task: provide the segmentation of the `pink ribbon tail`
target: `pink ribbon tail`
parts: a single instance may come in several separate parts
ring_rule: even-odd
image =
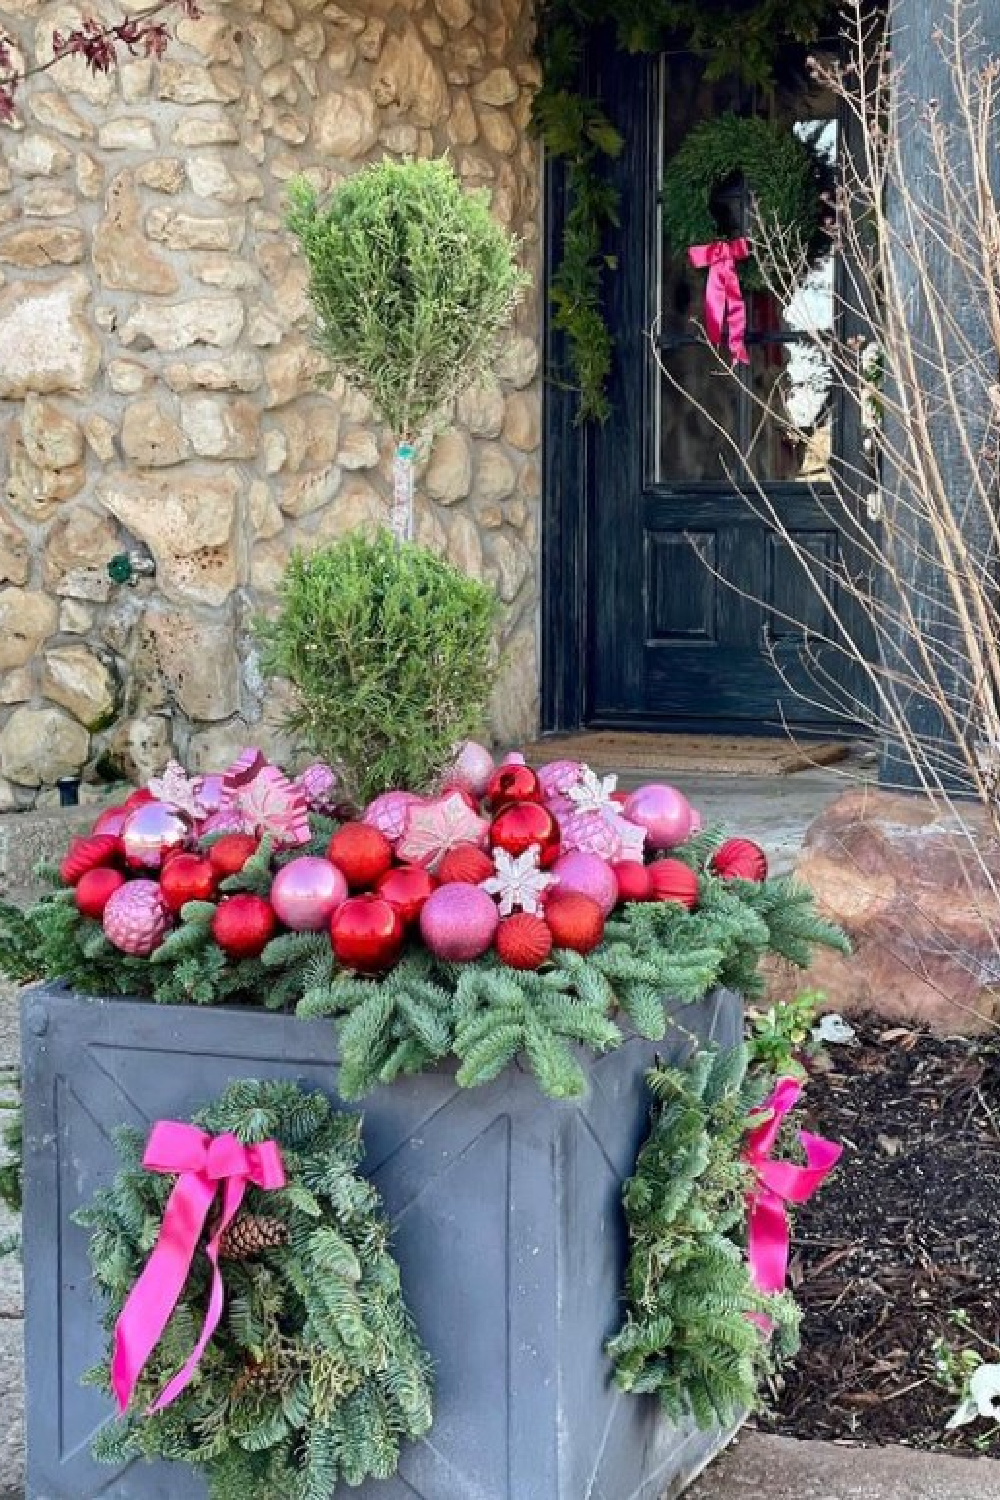
[[[727,327],[729,351],[736,363],[750,364],[746,344],[746,309],[737,271],[737,262],[750,256],[750,244],[744,237],[730,241],[718,241],[691,247],[688,253],[693,267],[708,270],[705,307],[706,331],[710,341],[719,348],[723,341],[723,328]]]
[[[212,1268],[212,1286],[202,1331],[190,1356],[149,1410],[156,1413],[172,1402],[189,1383],[223,1315],[225,1288],[218,1264],[222,1238],[239,1210],[249,1182],[267,1191],[285,1186],[286,1177],[279,1146],[273,1140],[245,1148],[233,1135],[212,1136],[191,1125],[163,1120],[154,1125],[143,1161],[145,1169],[178,1176],[167,1203],[157,1244],[125,1304],[115,1326],[111,1367],[111,1384],[120,1413],[128,1408],[142,1373],[181,1296],[219,1185],[223,1186],[223,1206],[219,1224],[205,1250]]]

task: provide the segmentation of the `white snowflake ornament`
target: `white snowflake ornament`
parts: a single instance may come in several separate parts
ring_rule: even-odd
[[[535,916],[541,913],[541,894],[557,881],[553,875],[539,868],[539,856],[537,848],[531,847],[519,856],[513,856],[501,849],[494,850],[496,875],[482,882],[481,886],[489,895],[500,896],[500,916],[509,916],[516,908]]]
[[[617,787],[617,775],[610,775],[600,778],[589,766],[583,766],[577,783],[569,788],[566,794],[574,804],[578,812],[604,811],[606,809],[620,810],[612,795]]]

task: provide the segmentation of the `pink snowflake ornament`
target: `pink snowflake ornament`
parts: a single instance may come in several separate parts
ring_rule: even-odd
[[[185,815],[195,823],[204,818],[209,810],[200,797],[199,778],[190,778],[177,760],[170,760],[160,776],[149,778],[148,789],[156,800],[171,810]]]
[[[269,764],[260,750],[248,749],[243,752],[223,775],[223,805],[216,817],[220,825],[270,838],[278,849],[293,847],[306,843],[311,837],[306,796],[302,786],[292,782],[278,767]]]
[[[471,809],[458,791],[411,806],[407,809],[405,831],[397,846],[397,856],[401,861],[420,864],[435,872],[448,851],[457,845],[470,843],[486,848],[488,841],[490,822]]]
[[[499,898],[500,915],[504,917],[519,909],[534,916],[541,914],[543,892],[556,883],[556,878],[550,873],[539,868],[539,853],[536,847],[531,847],[520,855],[514,856],[501,849],[494,850],[495,875],[480,883],[483,890]]]

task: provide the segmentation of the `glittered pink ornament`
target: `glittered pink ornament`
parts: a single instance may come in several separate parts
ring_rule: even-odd
[[[572,816],[578,811],[575,804],[564,794],[556,793],[546,797],[544,805],[557,819],[560,823]]]
[[[569,789],[578,783],[583,767],[580,762],[567,759],[562,759],[546,763],[539,767],[537,773],[546,799],[559,794],[565,796]]]
[[[681,844],[691,835],[693,811],[685,796],[676,788],[663,784],[647,784],[630,794],[624,806],[624,815],[630,821],[646,829],[648,847],[652,850],[670,849]]]
[[[250,821],[243,818],[237,808],[223,808],[211,813],[198,826],[199,836],[222,833],[245,833],[254,834],[255,830]]]
[[[506,766],[513,765],[526,765],[526,759],[524,754],[518,751],[511,750],[505,755],[501,764]]]
[[[333,816],[341,799],[338,795],[339,779],[333,769],[324,762],[317,761],[305,768],[296,779],[296,786],[300,788],[305,796],[309,810],[324,816]]]
[[[278,871],[273,880],[269,899],[276,915],[283,924],[295,931],[320,931],[326,927],[332,914],[348,897],[347,882],[342,872],[328,860],[321,857],[304,856],[292,860]]]
[[[429,895],[420,912],[420,930],[427,947],[436,957],[453,962],[471,961],[485,954],[492,945],[499,921],[498,907],[489,895],[479,887],[462,883],[441,885]]]
[[[121,835],[126,861],[132,868],[159,870],[164,857],[170,850],[182,848],[188,839],[191,826],[189,820],[176,811],[154,801],[135,807],[122,826]]]
[[[419,803],[424,800],[413,792],[402,790],[390,790],[379,795],[369,804],[362,815],[363,822],[378,829],[394,845],[404,835],[408,808]]]
[[[609,915],[619,900],[617,880],[609,864],[597,854],[573,851],[561,855],[552,868],[552,873],[556,876],[558,883],[554,889],[559,892],[570,891],[585,895],[596,901],[605,916]]]
[[[609,862],[619,859],[622,855],[622,845],[615,819],[597,810],[572,813],[561,822],[562,846],[565,852],[577,851],[595,854]]]
[[[109,941],[121,951],[132,956],[147,957],[159,947],[169,926],[170,916],[162,897],[158,882],[144,879],[127,882],[111,895],[104,909],[103,918],[103,930]]]
[[[482,798],[495,769],[494,758],[487,748],[475,741],[467,741],[463,746],[446,776],[448,782],[462,788],[478,798]]]

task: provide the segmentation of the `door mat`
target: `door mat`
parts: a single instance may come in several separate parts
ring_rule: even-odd
[[[739,776],[776,776],[833,764],[847,758],[851,748],[846,742],[824,741],[794,743],[780,738],[682,734],[671,735],[628,732],[591,731],[542,739],[527,747],[524,752],[529,765],[564,758],[584,761],[599,770],[645,771],[658,773],[715,774]]]

